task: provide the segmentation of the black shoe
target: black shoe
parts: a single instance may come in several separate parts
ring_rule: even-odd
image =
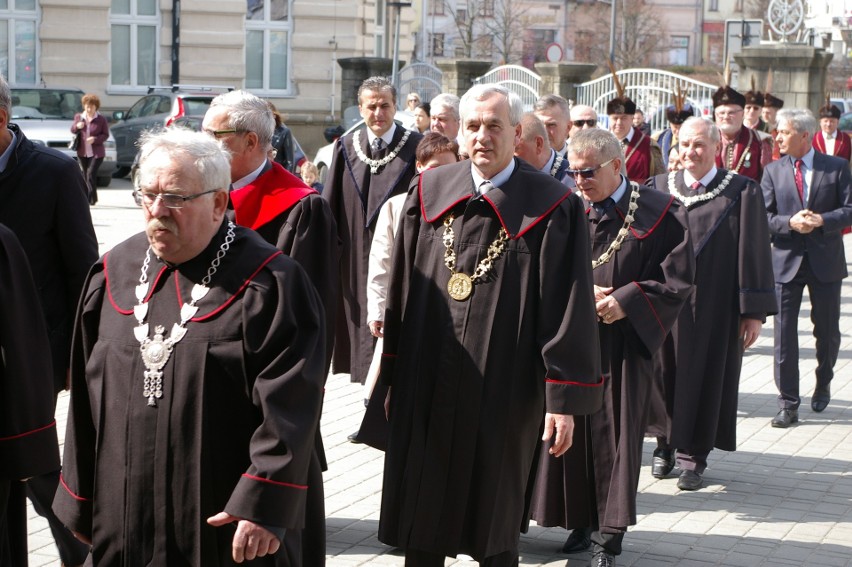
[[[693,491],[700,489],[703,484],[703,480],[701,474],[691,470],[683,470],[680,475],[677,485],[680,490]]]
[[[362,443],[358,438],[360,431],[356,431],[347,437],[348,441],[354,444],[362,444]]]
[[[562,552],[568,554],[586,551],[591,546],[591,541],[590,537],[591,533],[591,528],[576,528],[571,532],[562,548]]]
[[[812,410],[816,412],[821,412],[825,410],[829,403],[831,398],[830,393],[830,386],[827,385],[823,387],[817,387],[814,392],[811,403]]]
[[[787,428],[792,424],[798,422],[798,413],[797,409],[793,409],[785,408],[786,409],[781,409],[771,422],[772,427],[781,428]]]
[[[615,567],[615,556],[603,550],[600,550],[594,554],[592,558],[590,563],[590,567]]]
[[[651,472],[653,477],[660,479],[665,478],[674,469],[675,461],[673,451],[669,449],[656,449],[654,453]]]

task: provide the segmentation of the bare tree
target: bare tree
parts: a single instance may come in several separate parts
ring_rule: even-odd
[[[519,0],[467,0],[463,5],[458,2],[450,0],[443,0],[446,11],[451,15],[456,33],[455,38],[460,46],[463,58],[480,57],[507,62],[513,62],[519,59],[524,29],[525,15],[529,8]]]
[[[663,23],[665,19],[659,7],[645,0],[625,0],[620,6],[616,23],[615,65],[620,69],[646,66],[656,63],[661,63],[660,56],[669,50],[669,34]],[[575,15],[574,48],[575,59],[589,61],[602,62],[601,52],[609,46],[610,36],[610,7],[602,3],[579,5]]]
[[[496,54],[502,63],[519,62],[522,55],[523,37],[530,8],[530,4],[520,2],[516,0],[491,0],[493,4],[493,17],[483,19],[484,29],[493,39],[493,46]],[[485,2],[489,0],[481,0]]]

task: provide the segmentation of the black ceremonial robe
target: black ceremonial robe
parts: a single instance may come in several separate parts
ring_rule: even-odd
[[[352,134],[339,139],[335,145],[334,154],[322,197],[328,200],[335,219],[341,242],[340,285],[340,299],[338,303],[333,370],[337,373],[351,373],[351,381],[364,383],[374,351],[375,341],[367,326],[366,315],[366,287],[369,253],[378,215],[385,202],[391,197],[406,191],[415,172],[415,150],[422,136],[412,131],[404,146],[390,163],[380,168],[376,174],[371,174],[370,167],[361,161],[355,152]],[[406,130],[397,124],[391,145],[372,159],[379,159],[395,148]],[[360,129],[360,143],[365,156],[371,156],[366,129]]]
[[[729,451],[735,451],[738,392],[743,350],[739,327],[741,319],[745,317],[763,321],[777,310],[768,225],[763,197],[759,185],[747,177],[735,175],[721,194],[711,200],[689,206],[688,215],[696,261],[695,291],[686,307],[681,312],[671,334],[671,341],[662,352],[665,382],[667,415],[672,417],[670,445],[690,455],[708,453],[713,447]],[[695,194],[683,183],[683,172],[675,175],[675,187],[679,194],[689,195]],[[668,174],[652,178],[653,187],[669,192]],[[714,191],[727,175],[727,170],[721,168],[705,193]]]
[[[339,242],[335,222],[327,202],[314,190],[310,188],[278,163],[267,162],[266,169],[252,183],[231,192],[231,199],[235,207],[234,215],[237,223],[255,230],[268,242],[298,262],[304,269],[317,291],[324,307],[326,331],[326,360],[324,378],[328,374],[334,338],[333,330],[339,284]],[[316,453],[309,470],[309,483],[305,529],[299,542],[291,541],[299,535],[295,530],[288,531],[285,541],[287,553],[279,553],[279,564],[319,567],[325,564],[325,515],[322,471],[328,469],[321,435],[318,426],[316,440]]]
[[[570,528],[593,526],[622,528],[636,523],[636,494],[640,472],[643,440],[654,376],[654,355],[662,345],[692,289],[694,262],[685,209],[672,196],[641,186],[635,219],[626,238],[612,259],[596,268],[593,274],[595,286],[616,288],[612,293],[627,316],[611,324],[598,323],[604,377],[604,401],[602,409],[580,420],[575,420],[574,444],[562,458],[555,458],[542,449],[532,507],[532,518],[540,525]],[[631,194],[629,185],[623,197],[600,218],[594,208],[589,208],[587,225],[592,241],[592,258],[597,259],[609,248],[623,225]]]
[[[506,183],[475,200],[469,161],[422,172],[405,205],[395,246],[386,313],[382,381],[392,387],[389,436],[385,463],[379,537],[386,544],[454,556],[464,552],[479,560],[517,547],[520,528],[525,524],[525,491],[536,452],[544,413],[584,414],[600,407],[601,383],[588,242],[581,200],[553,178],[516,159],[514,172]],[[471,275],[502,227],[510,234],[504,250],[483,280],[477,282],[469,298],[460,302],[449,297],[446,285],[451,274],[444,262],[444,220],[452,212],[457,271]]]
[[[53,376],[46,325],[42,317],[36,316],[41,308],[25,253],[12,231],[0,224],[0,366],[0,565],[19,567],[27,564],[27,539],[25,497],[25,486],[22,479],[57,471],[60,466],[54,406]]]
[[[137,323],[132,313],[142,261],[149,243],[142,233],[118,245],[94,266],[80,303],[72,355],[72,394],[65,446],[63,477],[53,505],[58,516],[73,530],[92,536],[94,565],[182,565],[205,567],[233,565],[231,545],[235,524],[214,529],[205,519],[221,511],[265,525],[281,528],[301,528],[305,515],[306,481],[322,396],[324,353],[324,332],[320,300],[302,268],[248,229],[236,227],[236,238],[213,278],[211,287],[163,370],[164,396],[151,408],[142,393],[144,368],[133,330]],[[157,324],[170,331],[194,282],[200,282],[224,238],[224,225],[205,251],[175,269],[152,257],[149,271],[149,337]],[[272,556],[246,563],[250,565],[274,565]]]

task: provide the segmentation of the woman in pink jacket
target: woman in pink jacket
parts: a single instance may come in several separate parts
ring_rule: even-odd
[[[97,172],[105,156],[105,149],[104,144],[109,136],[109,127],[106,118],[99,114],[100,100],[98,96],[88,92],[82,98],[83,112],[76,114],[70,131],[77,136],[76,146],[77,156],[84,174],[88,187],[88,196],[90,205],[95,205],[97,201]]]

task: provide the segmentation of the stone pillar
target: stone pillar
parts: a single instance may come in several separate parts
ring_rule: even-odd
[[[492,63],[488,61],[465,59],[452,60],[446,59],[436,61],[435,64],[442,72],[442,92],[454,94],[460,97],[474,84],[473,80],[488,72],[492,68]]]
[[[341,112],[350,107],[358,105],[357,94],[359,88],[365,79],[374,76],[382,76],[390,78],[392,72],[393,60],[388,58],[368,57],[338,58],[338,63],[342,69],[341,88]],[[399,61],[400,69],[406,62]]]
[[[770,69],[772,74],[771,93],[784,101],[784,108],[808,108],[817,116],[819,107],[824,104],[827,67],[834,55],[822,49],[803,44],[777,43],[766,45],[744,47],[740,54],[733,56],[740,68],[738,83],[743,91],[748,89],[753,76],[756,87],[761,91],[766,90]]]
[[[556,94],[568,100],[576,102],[578,85],[591,80],[592,75],[597,68],[596,64],[582,63],[559,62],[551,63],[544,62],[535,64],[535,69],[541,77],[540,96],[548,94]]]

